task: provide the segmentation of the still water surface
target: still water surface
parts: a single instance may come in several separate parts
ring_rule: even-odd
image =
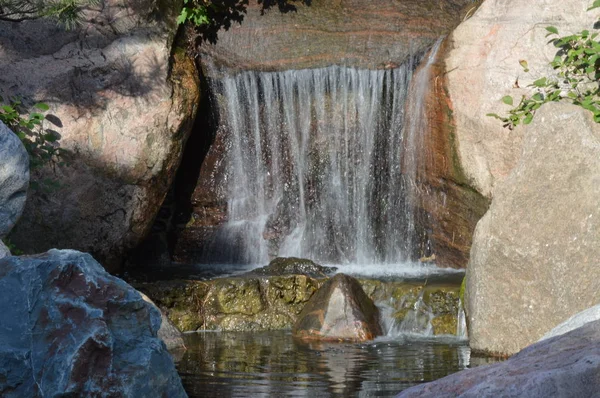
[[[429,338],[401,336],[381,339],[365,344],[329,343],[306,344],[294,340],[288,330],[267,332],[207,332],[186,335],[187,351],[177,364],[184,386],[190,397],[255,397],[259,396],[284,397],[390,397],[411,386],[440,378],[465,368],[493,361],[492,359],[470,358],[470,350],[466,341],[450,337]]]

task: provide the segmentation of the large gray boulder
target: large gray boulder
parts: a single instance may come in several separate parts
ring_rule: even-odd
[[[0,239],[6,236],[11,230],[19,219],[23,211],[27,196],[27,191],[29,183],[29,158],[28,154],[19,138],[3,123],[0,120]]]
[[[522,132],[519,128],[512,131],[505,130],[499,121],[484,115],[491,113],[503,114],[510,108],[500,100],[507,94],[517,99],[528,90],[527,85],[543,75],[550,75],[554,72],[549,65],[556,53],[556,48],[548,43],[546,26],[553,25],[566,34],[592,28],[600,12],[587,10],[593,1],[580,1],[546,0],[542,1],[520,0],[486,0],[473,15],[458,26],[449,37],[449,51],[445,57],[446,73],[439,76],[447,79],[447,93],[449,97],[455,126],[453,137],[457,146],[461,167],[472,186],[487,197],[493,197],[493,188],[509,174],[519,157]],[[526,60],[532,73],[525,73],[518,61]]]
[[[172,360],[164,345],[156,336],[161,320],[159,311],[143,300],[139,293],[123,281],[110,275],[90,255],[70,250],[51,250],[44,254],[28,257],[10,257],[0,260],[0,395],[4,397],[107,396],[140,397],[186,397]]]
[[[420,397],[451,398],[514,397],[541,398],[554,397],[569,398],[598,397],[600,389],[600,321],[596,321],[563,335],[530,346],[504,362],[465,370],[435,381],[410,388],[397,396],[403,398]]]
[[[517,165],[508,178],[496,188],[490,209],[477,225],[466,278],[466,303],[471,347],[476,350],[502,354],[512,354],[540,339],[547,332],[573,315],[600,302],[600,132],[600,124],[594,123],[590,113],[572,104],[547,104],[539,110],[533,123],[523,130],[524,136],[522,153]]]
[[[66,167],[47,166],[34,172],[31,179],[39,182],[52,181],[31,194],[22,218],[11,238],[25,253],[36,253],[55,247],[67,247],[91,253],[109,270],[116,271],[128,249],[134,247],[147,233],[172,181],[193,122],[199,98],[196,68],[184,51],[173,51],[173,40],[177,28],[175,21],[181,2],[105,0],[85,11],[80,28],[66,32],[50,21],[26,21],[19,23],[0,22],[0,94],[4,99],[17,95],[28,101],[46,102],[49,106],[51,118],[44,124],[60,135],[60,147],[64,150]]]

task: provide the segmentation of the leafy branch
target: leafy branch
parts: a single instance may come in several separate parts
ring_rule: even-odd
[[[23,104],[20,99],[13,99],[10,103],[0,106],[0,120],[5,124],[19,137],[30,156],[30,164],[32,168],[39,167],[48,162],[58,162],[60,158],[60,148],[58,144],[58,134],[44,127],[44,123],[46,116],[42,113],[49,110],[48,104],[43,103],[36,103],[33,107],[34,111],[27,114],[26,108]],[[1,96],[0,98],[0,103],[4,101]]]
[[[198,37],[203,41],[216,42],[218,31],[222,29],[228,30],[233,23],[241,23],[246,15],[249,2],[248,0],[184,0],[184,4],[181,12],[177,19],[178,24],[190,23],[198,33]],[[258,0],[258,4],[260,4],[262,13],[276,5],[281,12],[286,13],[297,9],[291,2],[300,2],[309,6],[312,0]]]
[[[94,5],[98,5],[101,0],[0,0],[0,21],[20,22],[42,18],[48,18],[53,20],[59,25],[67,29],[73,29],[80,25],[82,12],[88,7]]]
[[[550,41],[558,50],[554,59],[550,64],[556,72],[556,78],[541,77],[528,86],[533,88],[534,93],[529,96],[524,95],[513,109],[509,110],[507,117],[492,113],[486,115],[499,119],[503,122],[503,126],[512,130],[518,125],[531,123],[537,110],[544,104],[549,102],[568,101],[591,112],[595,122],[600,123],[600,43],[595,39],[599,36],[599,32],[591,33],[588,29],[576,34],[561,37],[557,28],[549,25],[546,37],[552,37]],[[507,105],[514,106],[514,101],[512,97],[507,95],[501,99]],[[587,11],[600,7],[600,0],[596,0]],[[528,72],[528,66],[526,61],[520,61],[521,66]]]

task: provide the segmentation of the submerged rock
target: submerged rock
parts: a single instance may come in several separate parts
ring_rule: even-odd
[[[8,234],[19,219],[23,211],[27,196],[27,191],[29,183],[29,156],[25,148],[19,139],[5,124],[0,121],[0,239]]]
[[[138,292],[123,281],[108,274],[90,255],[70,250],[51,250],[47,253],[29,257],[11,257],[0,260],[0,395],[4,397],[63,396],[106,396],[185,397],[186,395],[171,358],[157,335],[161,320],[159,311],[144,301]]]
[[[294,336],[304,340],[341,340],[364,341],[370,340],[382,334],[379,311],[373,302],[366,294],[356,279],[343,274],[337,274],[323,285],[308,302],[300,314],[292,332]]]
[[[465,370],[433,382],[416,386],[404,391],[398,395],[399,398],[422,397],[448,398],[453,397],[526,397],[531,398],[562,397],[597,397],[600,386],[600,321],[596,321],[563,335],[539,342],[528,347],[504,362]]]
[[[250,274],[256,275],[273,276],[296,274],[297,275],[305,275],[314,278],[323,278],[335,272],[338,269],[334,267],[327,267],[316,264],[312,260],[293,257],[279,257],[272,260],[267,266],[252,270]]]

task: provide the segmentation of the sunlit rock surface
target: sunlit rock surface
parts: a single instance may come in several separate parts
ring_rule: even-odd
[[[0,238],[5,237],[11,230],[19,219],[23,211],[25,204],[29,182],[29,156],[23,145],[19,139],[5,124],[0,121]]]
[[[587,12],[591,2],[551,0],[540,1],[520,0],[485,0],[471,17],[462,22],[449,36],[449,51],[444,59],[446,66],[444,76],[447,80],[446,92],[450,100],[451,110],[455,125],[455,143],[461,165],[468,182],[481,194],[492,198],[495,186],[508,176],[518,159],[521,151],[522,129],[518,128],[512,131],[503,128],[501,122],[485,115],[489,113],[505,114],[510,108],[500,100],[506,95],[512,95],[517,104],[519,97],[531,90],[527,86],[542,76],[552,76],[553,70],[549,63],[554,59],[557,49],[548,43],[546,26],[554,26],[565,35],[592,28],[599,14],[598,10]],[[525,73],[520,63],[521,59],[526,61],[531,72]]]
[[[45,126],[54,131],[64,152],[65,167],[47,166],[33,174],[32,179],[40,184],[40,189],[32,191],[21,221],[11,237],[17,246],[27,253],[36,253],[55,247],[67,247],[93,253],[109,270],[116,270],[122,261],[125,252],[137,244],[148,231],[171,182],[181,157],[181,152],[193,122],[199,95],[196,68],[183,51],[178,51],[171,57],[177,7],[148,0],[129,2],[107,0],[87,9],[80,27],[66,32],[50,21],[0,22],[0,94],[4,99],[19,95],[28,104],[41,101],[51,106]]]
[[[468,318],[470,343],[473,349],[492,353],[511,354],[538,340],[553,328],[575,314],[600,302],[600,205],[600,125],[593,121],[591,113],[570,104],[547,104],[537,111],[534,121],[523,130],[524,136],[520,159],[510,175],[496,187],[490,209],[477,225],[466,280],[466,305]]]
[[[566,334],[537,343],[524,349],[506,361],[491,365],[486,365],[462,371],[430,383],[426,383],[406,390],[399,394],[398,398],[423,397],[447,398],[454,397],[472,398],[489,397],[520,397],[535,398],[558,397],[596,397],[600,388],[600,320],[587,324]]]
[[[185,393],[171,358],[157,335],[161,320],[159,311],[144,301],[138,292],[121,280],[108,274],[90,255],[68,250],[52,250],[47,253],[29,257],[11,257],[0,260],[0,394],[4,397],[22,397],[71,395],[76,396],[185,397]]]

